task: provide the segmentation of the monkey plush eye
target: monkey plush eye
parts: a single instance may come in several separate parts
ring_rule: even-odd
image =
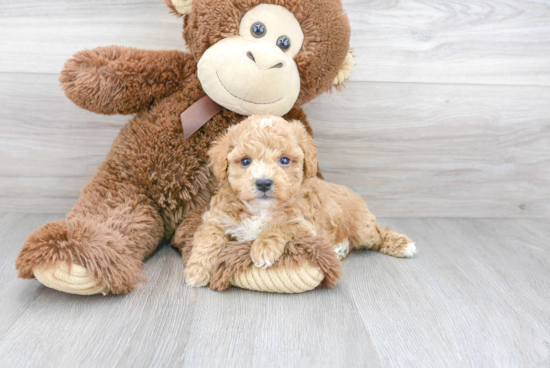
[[[279,159],[279,163],[284,166],[286,166],[290,165],[291,161],[288,157],[282,157]]]
[[[247,158],[243,158],[241,161],[241,165],[242,167],[246,167],[250,165],[251,163],[251,159]]]
[[[264,24],[260,22],[255,22],[251,27],[251,32],[252,36],[256,38],[259,38],[263,37],[266,33],[266,28]]]
[[[280,36],[277,40],[276,45],[284,51],[288,50],[291,44],[290,39],[286,36]]]

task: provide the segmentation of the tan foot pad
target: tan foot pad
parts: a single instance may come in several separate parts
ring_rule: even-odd
[[[311,266],[308,262],[299,268],[293,269],[275,268],[268,268],[266,269],[258,268],[252,265],[248,270],[234,275],[230,281],[232,285],[242,288],[265,292],[288,293],[300,293],[314,289],[323,281],[324,275],[319,268]]]
[[[50,288],[67,293],[82,295],[90,295],[108,292],[108,288],[102,284],[97,280],[92,279],[89,275],[87,269],[81,266],[72,264],[70,274],[68,264],[64,262],[59,262],[57,265],[51,268],[43,269],[37,268],[33,270],[34,275],[41,283]]]

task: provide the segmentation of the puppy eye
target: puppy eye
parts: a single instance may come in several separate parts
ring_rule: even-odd
[[[264,24],[260,22],[255,22],[251,27],[251,33],[253,37],[258,38],[265,36],[266,32],[266,28]]]
[[[287,157],[281,157],[279,160],[279,162],[281,165],[288,166],[291,162],[291,160]]]
[[[250,165],[251,163],[251,159],[247,158],[243,158],[241,161],[241,165],[242,167],[246,167]]]
[[[290,39],[286,36],[281,36],[277,39],[276,44],[276,45],[284,51],[288,50],[291,44],[291,43]]]

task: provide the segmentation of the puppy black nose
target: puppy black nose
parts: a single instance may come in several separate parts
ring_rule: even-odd
[[[257,180],[255,184],[257,189],[263,192],[266,192],[270,190],[274,181],[268,179],[264,179],[262,180]]]

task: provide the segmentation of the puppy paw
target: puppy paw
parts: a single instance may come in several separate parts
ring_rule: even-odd
[[[250,254],[252,260],[256,267],[261,268],[268,268],[272,266],[279,259],[283,253],[284,247],[277,244],[273,241],[255,241],[252,246]]]
[[[209,272],[203,267],[195,264],[193,264],[186,267],[184,271],[185,280],[187,285],[193,287],[202,287],[206,286],[210,282],[211,276]]]
[[[402,250],[402,257],[408,258],[413,256],[416,252],[417,254],[417,249],[415,243],[413,242],[408,242],[404,248]]]
[[[417,254],[417,249],[415,243],[407,237],[404,236],[398,240],[394,245],[386,249],[382,252],[390,255],[395,257],[404,258],[408,258],[412,257],[416,252]]]

